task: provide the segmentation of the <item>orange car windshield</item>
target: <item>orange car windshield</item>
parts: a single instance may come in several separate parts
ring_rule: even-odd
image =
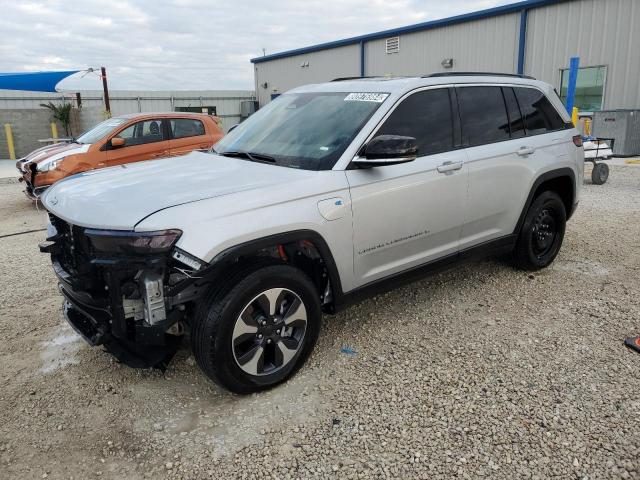
[[[89,130],[76,139],[77,143],[88,144],[92,144],[103,138],[117,127],[125,123],[125,119],[115,118],[111,118],[100,123]]]

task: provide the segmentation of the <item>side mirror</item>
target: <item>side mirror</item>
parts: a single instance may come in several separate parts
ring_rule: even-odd
[[[362,168],[391,165],[410,162],[416,159],[418,151],[416,138],[412,137],[393,135],[381,135],[374,138],[366,145],[363,157],[357,157],[353,161],[354,164]]]
[[[227,133],[229,133],[239,126],[239,124],[235,124],[233,125],[228,129]]]
[[[111,140],[111,147],[114,148],[124,147],[126,142],[124,138],[118,137],[113,137]]]

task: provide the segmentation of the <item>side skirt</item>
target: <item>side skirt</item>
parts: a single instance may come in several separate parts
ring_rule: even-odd
[[[415,267],[403,272],[380,279],[357,288],[342,295],[335,300],[335,312],[339,311],[352,304],[410,283],[435,273],[455,267],[461,263],[510,252],[515,248],[517,234],[511,234],[460,251]]]

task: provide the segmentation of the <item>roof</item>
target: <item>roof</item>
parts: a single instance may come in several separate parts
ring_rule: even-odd
[[[478,11],[437,20],[429,21],[398,28],[381,31],[373,33],[315,45],[311,46],[253,58],[250,60],[254,64],[282,58],[350,45],[373,40],[409,33],[418,32],[471,21],[483,19],[559,3],[568,0],[525,0],[519,2]]]
[[[478,83],[494,84],[525,85],[536,86],[546,92],[552,91],[553,87],[544,82],[529,78],[514,76],[479,74],[477,75],[466,75],[414,77],[374,77],[363,79],[356,78],[348,80],[305,85],[291,90],[286,93],[317,92],[374,92],[396,94],[403,94],[414,89],[427,86]]]
[[[198,118],[207,117],[211,118],[212,116],[204,113],[186,112],[142,112],[138,113],[132,113],[115,116],[112,118],[121,118],[125,119],[140,118],[147,118],[151,117],[158,118]]]

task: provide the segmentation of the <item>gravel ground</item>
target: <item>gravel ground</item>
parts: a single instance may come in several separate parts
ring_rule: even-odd
[[[319,343],[306,367],[290,382],[266,393],[244,397],[233,396],[212,385],[197,368],[188,350],[181,350],[166,373],[134,370],[114,363],[107,354],[84,345],[64,322],[48,258],[36,251],[43,232],[0,239],[0,478],[356,478],[640,478],[640,356],[623,347],[623,338],[640,331],[640,167],[613,166],[609,183],[599,187],[586,182],[580,209],[569,224],[563,249],[553,266],[537,274],[519,273],[500,260],[489,260],[444,273],[364,302],[325,320]],[[45,216],[21,195],[19,184],[0,184],[0,235],[41,227]],[[341,352],[342,346],[354,350],[350,355]]]

